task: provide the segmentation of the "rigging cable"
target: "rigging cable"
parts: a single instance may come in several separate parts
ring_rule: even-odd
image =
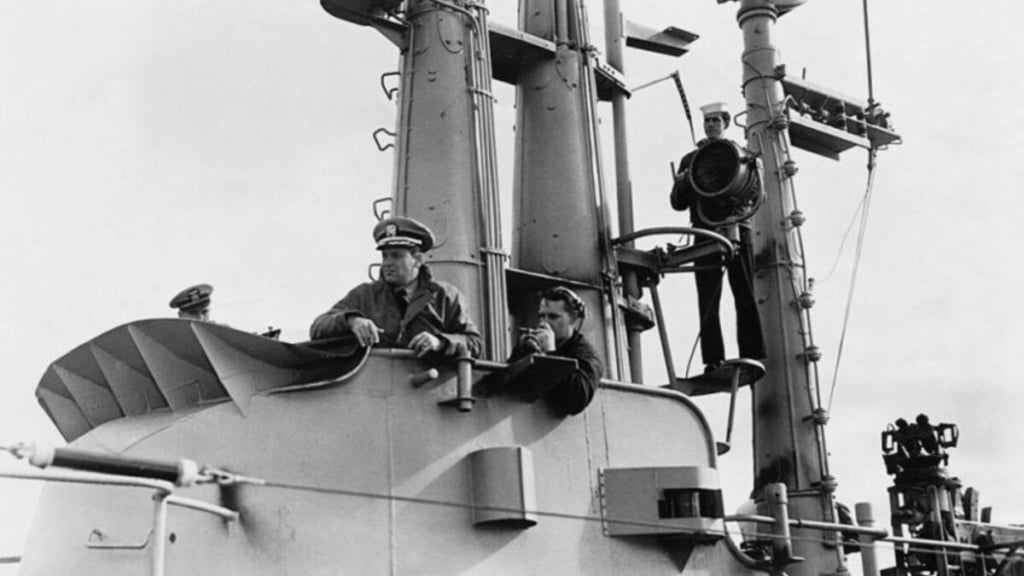
[[[714,310],[717,304],[713,302],[708,302],[708,306],[703,309],[699,309],[698,328],[698,332],[691,348],[686,367],[685,374],[685,378],[690,378],[692,364],[695,357],[696,351],[703,338],[703,328],[713,309]],[[724,286],[726,273],[722,269],[722,277],[718,280],[722,283],[719,287],[719,292]],[[697,274],[695,269],[694,274]]]
[[[868,174],[867,183],[863,201],[864,206],[861,217],[853,265],[841,332],[827,408],[830,413],[836,388],[838,375],[851,311],[853,298],[863,247],[870,207],[871,196],[874,180],[877,150],[873,147],[869,151]]]
[[[877,153],[876,147],[872,144],[869,150],[868,163],[868,175],[866,189],[863,200],[863,206],[853,267],[841,334],[839,342],[827,409],[830,413],[836,389],[839,369],[847,331],[849,318],[852,307],[852,302],[863,245],[870,205],[871,195],[873,187]],[[870,38],[870,27],[868,7],[868,0],[862,0],[865,48],[868,95],[868,111],[876,106],[873,90],[873,77]]]
[[[817,279],[816,282],[819,286],[829,281],[834,273],[842,257],[848,238],[864,208],[866,196],[862,198],[853,214],[841,240],[835,259],[829,271],[824,278]]]
[[[698,334],[694,341],[690,351],[684,375],[685,378],[689,378],[691,370],[693,360],[694,360],[697,348],[700,342],[700,332],[698,329]]]
[[[478,510],[521,513],[525,512],[543,517],[590,522],[649,527],[663,529],[667,527],[665,522],[641,520],[634,517],[626,518],[613,517],[605,515],[579,514],[546,510],[525,510],[519,507],[511,508],[492,506],[482,506],[466,502],[413,496],[402,496],[391,493],[320,486],[289,481],[246,478],[247,486],[255,490],[271,488],[301,492],[393,502],[400,502],[459,509],[470,511]],[[935,541],[936,547],[927,546],[924,541],[908,541],[903,538],[895,539],[887,530],[885,535],[870,543],[844,541],[844,546],[883,546],[894,549],[899,545],[900,551],[939,555],[945,542],[961,549],[985,551],[984,547],[956,542]],[[730,532],[724,522],[749,522],[745,516],[726,516],[721,518],[723,524],[721,528],[692,528],[671,524],[671,530],[702,537],[711,536],[730,537]],[[835,545],[835,538],[793,535],[788,538],[794,542],[807,542],[825,545]],[[747,540],[760,537],[767,541],[778,536],[772,531],[762,532],[759,524],[753,531],[744,535]],[[1011,548],[1004,554],[1007,558],[1024,556],[1024,550]],[[17,447],[0,445],[0,450],[14,453]],[[790,519],[790,525],[798,528],[802,525],[798,519]],[[832,529],[842,533],[843,528],[839,526]],[[9,557],[0,560],[12,560],[16,557]],[[829,528],[818,528],[823,531]]]
[[[674,82],[682,104],[688,124],[692,142],[695,147],[697,142],[694,129],[692,113],[686,93],[681,80],[680,72],[677,70],[667,75],[630,88],[630,91],[634,94],[642,90],[667,80],[672,79]]]

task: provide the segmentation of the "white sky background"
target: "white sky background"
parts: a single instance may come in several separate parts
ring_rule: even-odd
[[[397,51],[378,33],[329,18],[316,1],[0,2],[0,349],[6,370],[0,400],[0,443],[59,437],[35,402],[33,389],[49,362],[106,329],[139,318],[169,316],[169,297],[192,282],[213,283],[215,319],[247,331],[279,326],[288,340],[301,340],[311,319],[366,276],[366,266],[377,258],[370,241],[372,199],[390,195],[392,156],[376,150],[370,133],[394,123],[395,109],[379,89],[378,76],[397,67]],[[879,434],[888,422],[920,413],[961,426],[961,446],[952,452],[951,471],[978,489],[997,521],[1024,521],[1020,484],[1019,411],[1024,394],[1016,364],[1024,347],[1024,302],[1020,299],[1021,205],[1024,56],[1014,23],[1024,10],[1015,0],[990,0],[976,5],[948,0],[871,2],[875,92],[907,143],[880,154],[870,219],[828,436],[842,501],[874,501],[880,523],[887,524],[886,478],[879,451]],[[797,150],[799,206],[808,218],[804,232],[810,276],[819,279],[813,318],[825,397],[832,380],[855,240],[851,234],[836,272],[825,282],[864,190],[866,152],[853,150],[839,164]],[[733,4],[719,6],[711,0],[622,0],[629,18],[656,27],[675,25],[702,35],[688,55],[678,59],[627,52],[627,70],[632,86],[680,69],[692,106],[723,99],[739,111],[742,41]],[[791,74],[866,100],[861,0],[814,0],[780,20],[775,40]],[[668,210],[669,165],[691,147],[676,89],[668,81],[636,94],[629,110],[631,159],[637,226],[685,225],[688,216]],[[674,275],[663,284],[678,370],[682,371],[697,328],[692,278]],[[0,481],[0,556],[18,554],[34,505],[34,487]],[[735,448],[721,463],[729,508],[742,501],[750,487],[749,393],[743,392]],[[511,194],[513,91],[502,87],[498,105],[506,208]],[[655,333],[645,336],[648,382],[665,382]],[[725,432],[725,399],[701,401],[716,432]],[[492,0],[493,20],[514,25],[515,2]],[[591,20],[600,28],[601,7],[592,1]]]

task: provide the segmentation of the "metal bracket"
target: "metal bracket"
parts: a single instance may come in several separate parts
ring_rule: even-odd
[[[379,128],[373,132],[373,138],[375,143],[379,150],[383,152],[390,148],[394,148],[394,144],[391,142],[384,144],[381,143],[380,138],[381,133],[387,134],[393,138],[396,136],[396,133],[390,131],[385,128]]]
[[[401,74],[398,70],[381,74],[380,79],[380,84],[383,91],[388,100],[391,101],[395,94],[399,92],[399,86],[395,86],[390,88],[386,85],[385,80],[390,77],[398,77],[400,80]]]
[[[623,311],[627,325],[639,331],[645,331],[651,329],[656,325],[654,311],[650,306],[642,302],[638,298],[628,295],[619,299],[619,306]]]
[[[378,222],[390,216],[393,211],[393,199],[389,196],[384,198],[379,198],[373,201],[372,205],[374,214],[378,221]],[[385,204],[389,204],[386,209],[380,207]]]
[[[381,75],[381,90],[384,90],[384,94],[390,101],[398,91],[398,86],[396,86],[389,88],[385,82],[386,79],[394,77],[399,79],[398,84],[401,84],[401,72],[386,72]]]
[[[139,543],[107,542],[108,536],[105,532],[98,528],[93,528],[87,538],[86,547],[92,549],[122,549],[139,550],[147,548],[152,540],[153,536],[153,530],[149,531],[145,539]]]
[[[472,357],[464,351],[455,361],[456,367],[456,388],[454,396],[439,401],[438,404],[442,406],[453,406],[457,408],[459,412],[470,412],[476,400],[473,394],[473,380],[472,373],[474,361]]]

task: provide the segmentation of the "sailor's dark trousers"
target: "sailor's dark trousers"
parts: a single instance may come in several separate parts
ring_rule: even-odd
[[[748,230],[741,231],[741,240],[734,257],[726,266],[730,288],[733,293],[736,313],[738,347],[740,358],[763,359],[765,355],[762,327],[753,290],[754,268],[754,258]],[[718,265],[720,258],[716,255],[697,259],[695,276],[701,322],[701,352],[705,364],[717,364],[726,359],[719,314],[719,308],[723,284],[723,270]]]

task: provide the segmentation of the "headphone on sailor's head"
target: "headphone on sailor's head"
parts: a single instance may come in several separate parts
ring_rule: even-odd
[[[552,301],[560,301],[564,302],[569,310],[581,320],[586,319],[586,304],[575,292],[567,288],[560,286],[555,286],[544,291],[541,295],[541,299]]]

